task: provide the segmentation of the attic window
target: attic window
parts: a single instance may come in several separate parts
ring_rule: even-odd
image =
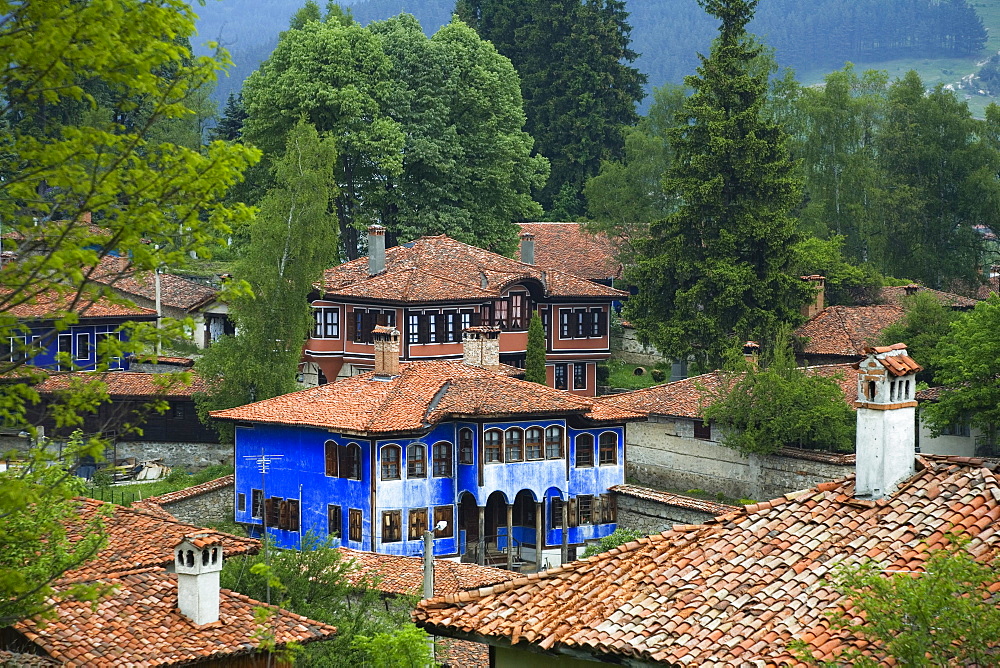
[[[876,392],[876,381],[869,381],[867,385],[867,392],[866,394],[869,401],[874,401]]]

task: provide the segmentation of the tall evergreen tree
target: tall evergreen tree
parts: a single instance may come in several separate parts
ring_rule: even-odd
[[[550,159],[553,170],[538,200],[551,212],[557,199],[561,204],[555,217],[574,218],[585,212],[582,190],[586,179],[597,174],[602,160],[622,159],[624,147],[623,127],[635,124],[638,119],[634,106],[644,97],[645,76],[631,65],[639,55],[630,48],[630,28],[624,0],[459,0],[455,12],[510,59],[520,75],[527,119],[526,129],[536,141],[536,151]]]
[[[676,211],[651,226],[651,239],[640,247],[641,257],[627,277],[638,287],[638,294],[626,304],[626,316],[667,355],[677,358],[695,357],[699,362],[717,365],[731,340],[770,339],[781,324],[795,322],[807,294],[804,283],[791,274],[794,259],[792,247],[798,236],[789,211],[798,203],[802,186],[786,148],[786,137],[778,125],[762,117],[768,76],[751,67],[761,48],[746,38],[745,29],[758,0],[700,0],[704,9],[721,21],[720,34],[708,57],[702,56],[698,74],[685,80],[693,90],[669,135],[676,157],[665,176],[667,188],[680,202]]]
[[[231,94],[228,97],[223,113],[216,127],[210,131],[211,138],[228,141],[239,141],[242,137],[243,128],[247,115],[241,94]]]
[[[275,167],[276,185],[262,201],[246,254],[234,268],[234,278],[247,281],[254,294],[232,301],[230,313],[238,332],[215,343],[198,362],[198,371],[212,386],[209,395],[199,398],[199,411],[204,415],[207,411],[232,407],[296,390],[295,378],[303,341],[307,338],[310,325],[308,295],[324,269],[337,260],[337,221],[327,210],[336,194],[334,175],[336,148],[333,139],[321,139],[315,128],[301,120],[288,134],[285,154]]]
[[[529,324],[526,351],[525,380],[542,384],[547,384],[546,371],[546,345],[543,324],[537,312],[532,314]]]

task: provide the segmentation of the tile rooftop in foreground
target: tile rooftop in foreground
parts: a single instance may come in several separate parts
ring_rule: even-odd
[[[534,256],[536,265],[545,268],[551,268],[592,280],[619,279],[622,275],[622,264],[616,258],[616,249],[610,239],[604,234],[590,234],[580,222],[532,222],[530,223],[518,223],[522,231],[534,234]]]
[[[345,560],[353,560],[358,567],[348,575],[352,582],[375,579],[371,586],[385,593],[403,595],[421,595],[423,584],[423,558],[382,554],[339,547],[339,551]],[[459,563],[443,559],[435,559],[435,595],[445,595],[505,582],[518,577],[517,573],[503,569],[467,563]]]
[[[1000,555],[1000,462],[979,459],[917,456],[917,472],[891,496],[875,501],[854,498],[854,475],[728,513],[702,525],[678,525],[672,530],[632,542],[603,554],[487,588],[422,601],[413,615],[418,624],[433,633],[551,650],[564,648],[617,661],[640,661],[703,666],[780,666],[797,664],[787,645],[795,638],[806,642],[820,660],[831,660],[835,651],[849,644],[870,652],[865,642],[831,630],[827,613],[843,608],[846,600],[824,583],[838,565],[875,559],[888,570],[921,571],[930,551],[947,547],[947,534],[958,530],[971,539],[968,547],[978,560],[989,561]],[[1000,594],[1000,581],[990,591]]]

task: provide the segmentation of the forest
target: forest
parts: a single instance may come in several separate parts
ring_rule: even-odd
[[[761,4],[747,30],[761,37],[762,41],[775,49],[777,61],[800,72],[838,69],[848,62],[874,62],[904,57],[930,58],[978,54],[988,35],[979,16],[967,0],[773,0]],[[696,0],[629,0],[624,4],[632,27],[632,48],[640,54],[635,66],[648,77],[651,86],[682,82],[697,64],[697,53],[707,53],[717,25],[699,6]],[[218,100],[223,101],[270,53],[277,43],[278,33],[301,4],[298,0],[223,0],[198,7],[200,38],[220,41],[231,52],[236,65],[228,80],[221,81]],[[364,25],[405,12],[414,14],[428,35],[449,21],[456,4],[451,0],[360,0],[348,3],[355,18]]]

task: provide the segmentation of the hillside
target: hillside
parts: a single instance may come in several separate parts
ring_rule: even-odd
[[[863,67],[889,69],[891,74],[916,68],[929,83],[957,83],[1000,47],[1000,8],[995,0],[982,0],[970,3],[929,0],[773,0],[762,2],[749,28],[775,49],[779,64],[794,68],[803,81],[812,82],[849,60]],[[695,0],[626,0],[632,19],[634,49],[642,54],[636,66],[648,75],[651,86],[680,82],[697,66],[697,53],[707,51],[716,28]],[[230,50],[236,65],[229,79],[221,82],[216,96],[221,102],[273,49],[280,31],[304,0],[216,0],[200,8],[199,34],[204,40],[217,40]],[[356,18],[363,24],[404,12],[414,13],[429,34],[449,20],[455,0],[363,0],[349,3]],[[985,106],[984,100],[973,100],[974,106]]]

